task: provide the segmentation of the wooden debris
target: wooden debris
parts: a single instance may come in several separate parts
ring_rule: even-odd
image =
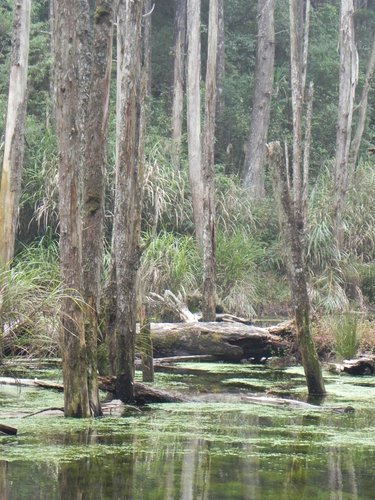
[[[357,359],[345,360],[341,363],[329,364],[329,370],[334,373],[347,373],[351,375],[375,375],[375,357],[367,356],[365,357],[361,357]]]
[[[276,334],[270,333],[270,329],[257,327],[235,322],[231,323],[221,322],[191,322],[189,323],[159,323],[150,325],[155,357],[202,355],[211,354],[216,360],[231,361],[240,361],[244,359],[259,359],[283,352],[289,347],[290,343],[283,334],[290,335],[290,323],[278,329]]]
[[[17,428],[12,427],[7,425],[1,424],[0,425],[0,434],[10,435],[15,436],[17,433]]]

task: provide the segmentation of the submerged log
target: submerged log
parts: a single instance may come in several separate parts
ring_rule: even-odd
[[[270,329],[256,327],[236,322],[231,323],[221,322],[192,322],[188,323],[159,323],[151,325],[151,332],[154,349],[154,357],[202,355],[209,355],[214,356],[215,360],[232,361],[239,361],[243,359],[259,359],[284,352],[290,345],[286,336],[292,331],[290,322],[274,333],[270,333]]]
[[[155,403],[180,402],[183,401],[183,397],[168,393],[168,392],[153,388],[139,382],[135,382],[134,386],[135,400],[136,404],[141,405]],[[2,377],[0,380],[0,385],[9,385],[33,387],[37,387],[56,390],[63,391],[63,384],[47,381],[27,379],[19,379],[8,377]],[[100,389],[111,393],[116,397],[116,391],[115,387],[116,381],[116,377],[112,376],[99,376],[98,379]]]
[[[347,373],[351,375],[375,375],[375,357],[362,357],[357,359],[345,360],[342,363],[332,364],[329,365],[329,370],[335,373]]]
[[[155,403],[180,402],[184,399],[180,396],[176,395],[157,389],[151,387],[139,382],[135,382],[134,385],[135,404],[140,405]],[[116,376],[98,376],[99,384],[99,388],[106,391],[112,393],[116,397]]]
[[[10,435],[14,435],[13,436],[17,434],[17,428],[16,428],[2,424],[0,424],[0,434]]]

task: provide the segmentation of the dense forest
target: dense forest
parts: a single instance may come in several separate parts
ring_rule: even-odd
[[[117,375],[117,393],[122,401],[133,401],[135,323],[179,321],[181,304],[211,322],[222,312],[253,320],[294,318],[310,392],[325,392],[318,366],[311,368],[315,356],[311,335],[320,354],[348,357],[375,349],[373,318],[375,295],[375,210],[374,137],[375,4],[373,0],[310,1],[187,0],[124,1],[32,0],[29,33],[22,33],[29,43],[26,93],[17,110],[18,139],[7,139],[11,93],[20,89],[16,83],[18,64],[17,28],[27,29],[16,15],[29,3],[0,0],[0,153],[2,157],[0,200],[1,251],[0,326],[2,333],[2,354],[56,355],[64,345],[64,381],[72,396],[65,403],[66,415],[86,416],[100,413],[96,368]],[[165,290],[171,291],[175,302],[167,301]],[[82,379],[86,379],[86,395],[82,395]],[[12,201],[7,198],[8,182]]]

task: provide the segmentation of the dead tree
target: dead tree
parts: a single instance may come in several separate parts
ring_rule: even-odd
[[[294,208],[290,191],[287,182],[285,163],[281,146],[277,141],[268,145],[269,160],[273,170],[277,195],[280,207],[280,225],[288,255],[288,276],[295,313],[295,323],[299,348],[305,373],[309,395],[324,395],[325,391],[321,368],[311,334],[310,315],[310,302],[308,294],[305,263],[304,258],[304,249],[301,228],[301,213]]]
[[[270,118],[274,73],[275,38],[274,19],[275,0],[258,0],[258,27],[257,50],[255,74],[255,87],[249,137],[246,151],[244,167],[244,185],[249,188],[251,198],[258,199],[264,198],[265,194],[264,179],[264,164],[266,144]]]
[[[343,219],[343,215],[344,205],[349,185],[349,155],[351,140],[351,132],[355,94],[358,77],[358,58],[355,41],[354,22],[354,9],[353,0],[341,0],[340,29],[340,60],[339,93],[338,115],[336,141],[336,151],[334,173],[334,187],[333,220],[334,233],[338,249],[342,248],[344,236]]]
[[[9,264],[14,255],[14,248],[17,226],[23,164],[25,123],[27,96],[27,84],[30,22],[31,0],[25,0],[21,2],[14,2],[11,60],[7,116],[5,132],[3,163],[0,172],[0,269]]]

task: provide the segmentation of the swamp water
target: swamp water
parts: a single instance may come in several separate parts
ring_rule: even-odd
[[[301,369],[272,370],[260,365],[197,364],[183,364],[186,374],[156,373],[156,386],[175,390],[185,394],[191,400],[187,403],[154,405],[140,412],[136,409],[129,410],[123,418],[108,417],[92,420],[80,420],[38,415],[28,418],[10,417],[52,406],[62,406],[62,396],[49,390],[0,386],[0,422],[18,427],[18,437],[0,437],[0,500],[61,499],[148,499],[153,500],[192,499],[375,499],[375,377],[358,378],[325,374],[328,396],[322,405],[325,410],[268,406],[245,401],[247,395],[271,393],[305,400],[305,387]],[[354,413],[335,413],[332,408],[349,406],[356,408]]]

